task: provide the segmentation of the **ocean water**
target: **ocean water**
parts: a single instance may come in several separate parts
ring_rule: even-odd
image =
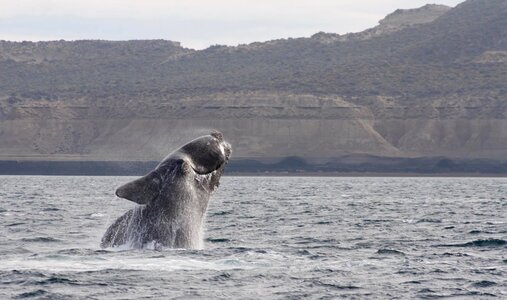
[[[507,178],[369,178],[295,177],[224,177],[209,206],[204,250],[156,250],[99,249],[99,242],[108,225],[135,204],[114,196],[115,187],[132,179],[128,177],[84,177],[2,176],[0,182],[0,299],[260,299],[331,299],[336,298],[365,299],[382,298],[391,299],[452,297],[459,298],[507,298]]]

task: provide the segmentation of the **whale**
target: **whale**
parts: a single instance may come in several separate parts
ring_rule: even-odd
[[[182,146],[171,153],[158,164],[155,169],[144,176],[121,186],[115,192],[116,196],[137,203],[135,207],[125,213],[113,222],[106,231],[101,240],[100,247],[105,248],[122,246],[135,249],[150,248],[172,248],[201,249],[203,245],[203,235],[204,221],[210,198],[212,194],[218,187],[221,176],[232,152],[231,145],[225,141],[222,132],[214,131],[207,135],[199,137]]]

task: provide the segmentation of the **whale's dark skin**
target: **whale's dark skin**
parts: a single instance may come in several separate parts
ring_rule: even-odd
[[[119,218],[108,228],[101,241],[102,248],[126,245],[133,248],[142,248],[146,246],[195,249],[201,248],[203,223],[211,193],[218,187],[220,178],[231,153],[231,146],[225,142],[221,133],[214,132],[209,135],[200,137],[183,146],[166,157],[153,171],[141,178],[119,187],[115,192],[118,197],[128,199],[141,205],[129,211]]]

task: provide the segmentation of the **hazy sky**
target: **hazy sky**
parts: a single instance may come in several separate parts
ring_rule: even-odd
[[[429,2],[454,6],[464,0],[0,0],[0,40],[52,40],[101,39],[116,40],[139,39],[166,39],[181,42],[183,46],[200,49],[215,44],[235,45],[239,44],[280,38],[309,36],[320,31],[339,33],[356,32],[372,27],[387,14],[398,8],[412,8],[419,7]]]

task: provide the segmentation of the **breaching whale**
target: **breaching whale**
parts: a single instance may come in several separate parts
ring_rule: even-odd
[[[200,137],[188,143],[170,154],[152,171],[145,176],[119,187],[116,191],[117,196],[140,204],[117,219],[106,231],[101,242],[101,247],[105,248],[125,245],[131,248],[161,247],[197,249],[202,248],[202,241],[203,223],[211,193],[218,187],[220,178],[231,153],[231,145],[224,140],[222,133],[213,131],[210,135]]]

